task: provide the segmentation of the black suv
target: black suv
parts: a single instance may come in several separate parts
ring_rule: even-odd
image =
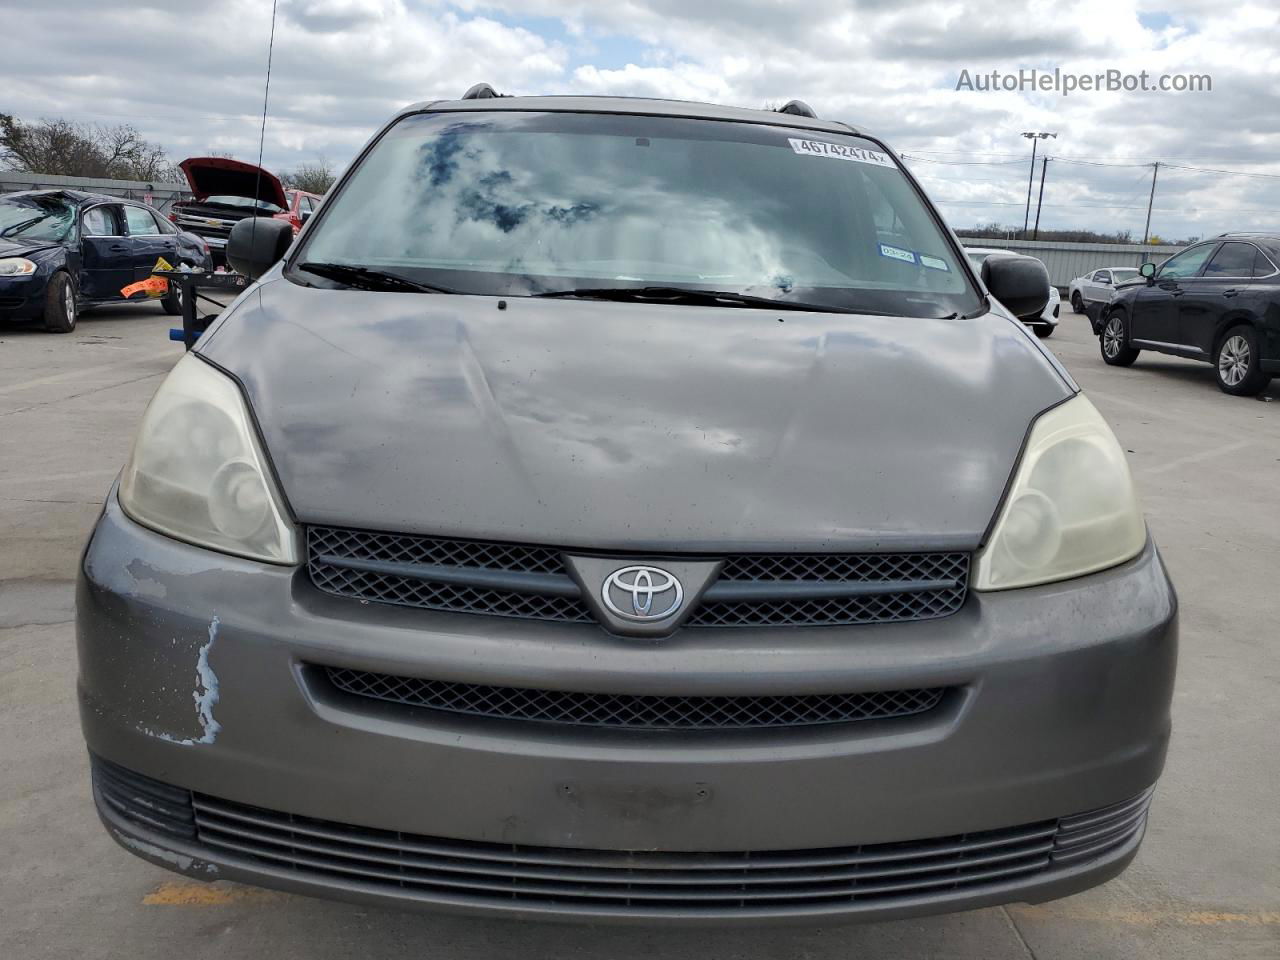
[[[1231,233],[1191,246],[1157,266],[1148,262],[1140,269],[1147,282],[1121,286],[1105,309],[1100,337],[1103,360],[1110,365],[1129,366],[1143,348],[1213,363],[1220,388],[1231,395],[1250,396],[1260,394],[1280,370],[1280,242],[1280,235],[1257,233]]]

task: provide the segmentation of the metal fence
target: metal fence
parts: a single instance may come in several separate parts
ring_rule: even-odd
[[[1101,268],[1116,266],[1136,267],[1149,260],[1158,263],[1183,249],[1179,246],[1011,240],[966,237],[960,236],[963,246],[1005,249],[1009,251],[1036,257],[1044,262],[1049,272],[1051,283],[1060,288],[1066,288],[1073,279]]]
[[[0,171],[0,193],[46,189],[71,189],[146,202],[166,213],[174,202],[191,197],[190,187],[186,184],[134,181],[50,175],[10,171]]]

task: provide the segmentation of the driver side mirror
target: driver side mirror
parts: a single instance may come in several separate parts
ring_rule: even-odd
[[[236,272],[256,280],[284,257],[293,241],[294,234],[292,226],[289,222],[268,217],[248,217],[237,222],[231,229],[226,248],[227,259]]]
[[[982,262],[981,277],[990,294],[1019,319],[1035,318],[1043,311],[1050,298],[1049,277],[1045,265],[1035,258],[1013,255],[991,255]]]
[[[1153,262],[1148,261],[1143,263],[1139,268],[1139,272],[1141,276],[1149,280],[1153,279],[1157,268]]]

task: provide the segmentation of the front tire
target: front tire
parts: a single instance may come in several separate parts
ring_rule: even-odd
[[[51,277],[46,290],[44,314],[44,324],[46,331],[54,333],[69,333],[75,329],[78,315],[74,286],[68,274],[60,271]]]
[[[1109,365],[1126,367],[1132,365],[1141,352],[1129,345],[1129,334],[1126,315],[1120,311],[1115,311],[1105,320],[1100,337],[1100,343],[1102,358]]]
[[[1261,360],[1256,331],[1249,325],[1237,325],[1224,334],[1215,352],[1214,363],[1219,387],[1225,393],[1236,396],[1256,396],[1270,384],[1271,376],[1261,369]]]
[[[1075,313],[1080,314],[1085,312],[1083,301],[1079,291],[1073,291],[1071,294],[1071,304]]]
[[[1032,327],[1037,337],[1041,339],[1047,339],[1051,337],[1057,327],[1045,324]]]

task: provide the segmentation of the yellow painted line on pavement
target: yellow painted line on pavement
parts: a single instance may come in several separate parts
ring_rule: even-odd
[[[1256,926],[1280,926],[1280,910],[1264,910],[1253,912],[1239,912],[1189,909],[1091,908],[1075,906],[1049,906],[1009,905],[1009,911],[1020,919],[1098,922],[1137,926],[1155,926],[1163,924],[1191,926],[1224,926],[1233,925]]]
[[[154,890],[143,897],[142,904],[150,906],[183,906],[206,907],[226,906],[241,903],[267,902],[283,900],[287,894],[259,888],[216,883],[208,883],[193,881],[169,881],[161,884]]]

